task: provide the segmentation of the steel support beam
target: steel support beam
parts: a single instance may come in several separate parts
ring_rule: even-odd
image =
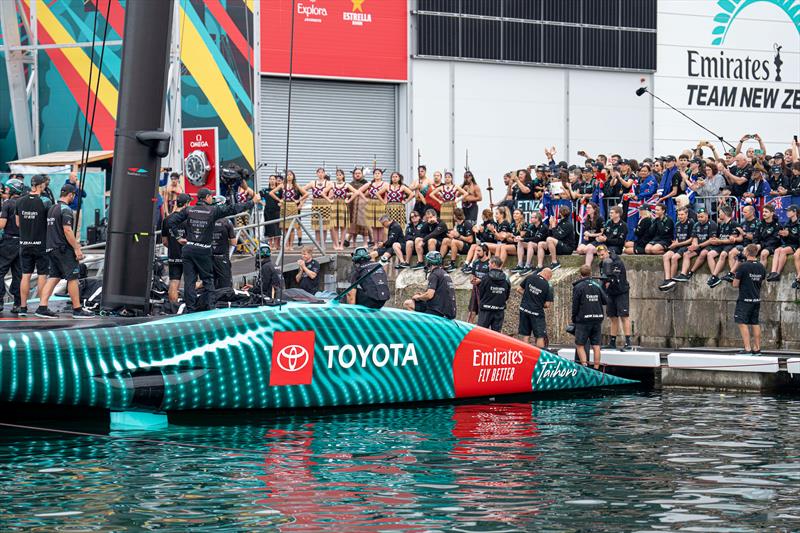
[[[21,42],[15,2],[0,1],[0,25],[4,38],[3,52],[4,51],[7,72],[18,159],[35,155],[34,135],[32,126],[31,115],[28,105],[27,90],[27,82],[25,72],[25,63],[31,61],[25,51],[11,49],[15,47],[19,47]]]

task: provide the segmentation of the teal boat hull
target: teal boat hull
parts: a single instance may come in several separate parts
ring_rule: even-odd
[[[634,382],[595,371],[501,334],[458,321],[392,309],[377,310],[334,303],[320,305],[292,304],[276,307],[219,310],[166,318],[138,324],[82,329],[9,332],[0,343],[0,402],[100,407],[115,410],[273,409],[359,405],[425,401],[622,385]]]

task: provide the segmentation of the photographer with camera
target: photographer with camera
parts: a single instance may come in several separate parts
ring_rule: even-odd
[[[585,345],[590,343],[594,356],[594,369],[600,369],[601,327],[605,315],[603,307],[608,301],[607,295],[599,283],[591,278],[591,267],[583,264],[580,268],[580,279],[573,284],[573,294],[571,318],[574,326],[576,350],[581,364],[586,367],[588,363]]]

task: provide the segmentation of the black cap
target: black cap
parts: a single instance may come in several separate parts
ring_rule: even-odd
[[[588,166],[586,168],[585,166],[582,170],[583,173],[593,173],[594,171],[594,169]]]
[[[707,211],[705,207],[698,207],[696,211],[697,214],[706,213]]]
[[[673,155],[668,155],[664,157],[664,161],[673,161],[671,162],[677,161],[676,157]]]
[[[31,177],[31,185],[32,187],[37,186],[43,184],[47,182],[48,178],[46,175],[42,174],[36,174]]]
[[[62,187],[60,191],[60,196],[62,197],[66,196],[70,194],[76,193],[76,187],[69,183],[65,183]]]
[[[214,194],[213,193],[212,191],[206,188],[202,188],[198,191],[197,195],[198,199],[203,199]]]
[[[648,204],[641,204],[638,208],[639,211],[650,211],[650,208]]]
[[[773,157],[773,159],[784,159],[784,154],[781,152],[777,152]]]
[[[187,194],[183,193],[182,193],[177,196],[176,200],[176,204],[181,207],[186,205],[187,204],[191,201],[191,196]]]
[[[695,157],[690,160],[690,163],[695,163],[699,165],[703,163],[703,160],[699,158]]]
[[[620,159],[618,164],[621,165],[625,165],[630,166],[630,161],[626,159]]]

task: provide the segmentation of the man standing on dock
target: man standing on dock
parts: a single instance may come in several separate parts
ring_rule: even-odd
[[[580,279],[574,283],[572,307],[572,321],[575,326],[575,336],[576,350],[581,364],[587,366],[586,343],[590,343],[594,356],[594,369],[600,369],[600,350],[601,328],[605,314],[603,307],[607,302],[607,297],[605,292],[598,282],[591,278],[591,267],[583,264],[580,269]]]
[[[545,268],[539,273],[534,273],[528,276],[516,290],[522,296],[520,305],[518,333],[526,344],[530,341],[531,334],[534,338],[536,346],[540,348],[545,348],[547,334],[546,325],[545,310],[550,308],[554,299],[553,290],[549,283],[553,271],[549,268]]]
[[[605,282],[605,288],[608,299],[606,312],[611,321],[610,341],[607,348],[613,350],[617,349],[616,340],[618,333],[623,333],[625,340],[621,351],[627,351],[632,349],[631,338],[632,331],[630,318],[629,291],[630,287],[627,278],[626,268],[623,262],[616,254],[611,252],[605,245],[601,245],[596,248],[600,263],[600,273]]]
[[[743,340],[743,349],[739,354],[747,354],[760,355],[761,337],[761,330],[759,322],[760,300],[761,285],[766,277],[766,268],[757,260],[758,254],[758,245],[750,244],[745,247],[744,252],[746,261],[737,267],[733,286],[739,290],[734,316],[734,320],[737,325]]]

